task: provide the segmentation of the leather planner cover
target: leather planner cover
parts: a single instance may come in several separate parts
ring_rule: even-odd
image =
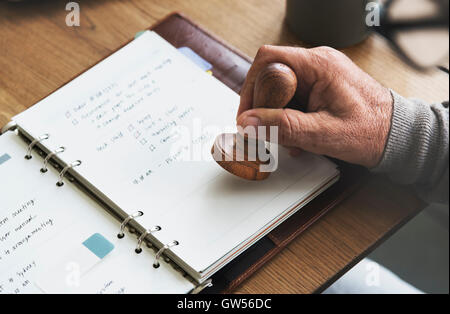
[[[235,259],[213,276],[213,286],[204,290],[202,293],[226,293],[230,292],[246,279],[253,274],[318,219],[353,192],[362,183],[368,172],[362,168],[335,161],[341,167],[341,179],[334,185],[316,198],[265,237]],[[239,93],[251,64],[252,60],[209,33],[180,13],[173,13],[150,28],[177,48],[188,47],[201,57],[212,65],[212,71],[214,76],[236,92]],[[292,104],[296,107],[301,108],[301,104]]]

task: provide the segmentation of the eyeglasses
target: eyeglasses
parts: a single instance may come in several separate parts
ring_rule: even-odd
[[[381,25],[374,30],[388,39],[391,45],[407,63],[420,70],[425,70],[435,66],[439,66],[448,73],[449,37],[449,0],[386,0],[382,2],[381,11]]]

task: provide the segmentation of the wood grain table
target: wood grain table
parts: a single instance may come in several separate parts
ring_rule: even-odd
[[[262,44],[302,45],[284,24],[285,0],[110,0],[78,1],[81,8],[81,26],[68,28],[65,23],[67,1],[47,0],[29,0],[24,2],[14,3],[0,1],[0,127],[8,122],[12,116],[26,109],[76,75],[121,46],[137,32],[146,28],[173,11],[180,11],[252,58]],[[236,289],[235,293],[305,293],[320,292],[366,255],[422,209],[425,205],[408,188],[395,185],[384,177],[372,176],[358,191],[316,223],[258,272]],[[385,85],[406,96],[417,97],[430,101],[443,101],[449,98],[449,79],[447,75],[437,71],[424,74],[417,72],[403,64],[390,49],[382,38],[374,35],[363,43],[343,51],[366,71]]]

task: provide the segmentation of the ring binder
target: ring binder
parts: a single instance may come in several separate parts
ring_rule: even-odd
[[[191,294],[198,294],[208,287],[212,287],[213,286],[212,279],[209,279],[207,280],[192,290]]]
[[[123,221],[120,227],[120,231],[117,235],[118,238],[121,239],[125,236],[124,231],[125,228],[128,223],[133,219],[137,218],[141,216],[143,216],[144,213],[142,211],[138,211],[134,213],[133,213],[123,220]]]
[[[67,171],[70,169],[80,166],[83,163],[79,160],[73,162],[62,169],[62,170],[59,175],[59,181],[55,184],[59,187],[63,186],[64,184],[63,179]]]
[[[142,248],[141,248],[143,240],[144,240],[146,236],[153,233],[161,230],[161,228],[162,227],[158,226],[153,227],[153,228],[142,233],[138,240],[137,246],[135,250],[136,253],[139,254],[142,252]]]
[[[45,134],[34,140],[32,140],[27,149],[27,153],[24,158],[28,160],[32,158],[31,152],[33,148],[36,144],[41,142],[49,138],[50,137],[49,134]]]
[[[155,260],[153,264],[154,269],[155,268],[159,268],[160,265],[159,260],[163,253],[168,249],[174,246],[180,245],[178,244],[180,243],[176,240],[175,240],[171,242],[167,244],[166,244],[156,253]]]
[[[43,166],[40,171],[42,172],[40,173],[46,173],[48,171],[47,167],[48,163],[52,157],[53,157],[65,151],[65,147],[59,147],[59,148],[52,152],[48,154],[44,160],[44,162]]]
[[[14,131],[17,127],[17,123],[15,121],[11,121],[9,122],[5,125],[5,126],[1,128],[0,132],[0,136],[1,135],[7,132],[8,131]]]

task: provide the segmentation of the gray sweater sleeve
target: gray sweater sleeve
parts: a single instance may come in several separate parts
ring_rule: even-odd
[[[391,128],[386,145],[384,154],[378,166],[371,171],[381,173],[387,173],[393,181],[404,184],[413,184],[419,196],[427,202],[448,204],[449,200],[449,108],[443,104],[428,104],[422,101],[405,99],[391,90],[394,100],[392,122]]]

